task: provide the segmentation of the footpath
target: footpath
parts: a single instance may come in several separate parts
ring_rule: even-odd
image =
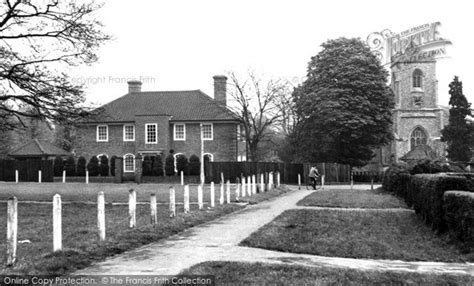
[[[382,271],[387,270],[426,273],[437,273],[466,274],[474,276],[474,263],[409,262],[388,260],[355,259],[287,253],[261,249],[238,246],[241,241],[283,212],[290,209],[297,209],[296,203],[309,194],[308,190],[298,190],[296,186],[293,191],[279,197],[250,206],[242,210],[201,225],[189,229],[165,240],[147,245],[111,258],[74,273],[78,275],[125,275],[175,275],[196,264],[207,261],[221,261],[254,262],[295,265],[310,267],[340,267],[364,270],[375,270]],[[366,189],[371,187],[358,185],[354,188]]]

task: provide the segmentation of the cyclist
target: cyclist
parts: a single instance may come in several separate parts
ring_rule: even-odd
[[[312,166],[310,169],[309,173],[309,177],[311,181],[311,184],[314,190],[316,189],[317,178],[320,176],[319,172],[316,166]]]

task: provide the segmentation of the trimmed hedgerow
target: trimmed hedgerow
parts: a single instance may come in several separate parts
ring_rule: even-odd
[[[174,166],[174,156],[171,154],[170,154],[166,157],[165,162],[165,172],[166,176],[171,176],[175,175]]]
[[[86,165],[87,163],[85,157],[81,156],[78,159],[76,169],[76,175],[79,176],[85,176],[86,172]]]
[[[382,184],[383,188],[387,191],[395,194],[401,197],[406,198],[406,192],[408,188],[410,181],[411,176],[410,175],[407,164],[397,163],[399,164],[394,164],[387,169],[384,173]]]
[[[109,176],[109,161],[107,156],[103,155],[99,158],[99,164],[98,168],[100,176]]]
[[[98,156],[92,156],[88,164],[87,165],[87,169],[89,173],[89,176],[93,177],[99,175],[99,159],[96,157]]]
[[[474,250],[474,193],[470,192],[456,191],[448,191],[444,193],[443,200],[444,200],[443,207],[445,215],[444,217],[448,228],[455,236],[459,240],[465,243],[469,250],[469,251]]]
[[[56,156],[53,163],[54,165],[53,170],[54,176],[62,176],[62,175],[64,168],[64,161],[62,157],[58,155],[59,156]]]
[[[143,168],[143,175],[146,176],[151,176],[152,174],[152,160],[150,156],[146,155],[144,158],[142,166]]]
[[[188,165],[189,163],[187,158],[184,154],[180,154],[182,155],[177,156],[176,161],[176,168],[179,176],[180,175],[182,171],[185,175],[188,175]]]
[[[75,176],[76,174],[76,166],[74,157],[72,155],[68,157],[64,163],[64,168],[66,171],[66,175],[69,176]]]
[[[191,155],[189,159],[189,163],[190,175],[193,176],[200,175],[200,160],[198,156],[194,154],[192,155]]]
[[[152,175],[155,176],[163,176],[163,162],[161,154],[156,156],[152,157]]]

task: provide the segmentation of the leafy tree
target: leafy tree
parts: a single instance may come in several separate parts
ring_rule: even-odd
[[[97,157],[98,156],[92,156],[88,164],[87,165],[87,169],[89,173],[89,176],[98,176],[99,174],[99,161]]]
[[[190,175],[194,176],[199,175],[200,175],[200,160],[198,156],[194,154],[190,156],[189,161],[189,165]]]
[[[78,158],[76,170],[76,175],[79,176],[85,176],[86,170],[86,161],[85,157],[81,156]]]
[[[102,176],[108,176],[109,174],[109,166],[108,157],[104,155],[103,154],[100,158],[99,170],[99,174]]]
[[[463,93],[462,87],[462,83],[456,75],[453,80],[449,85],[449,89],[450,99],[449,103],[451,107],[449,111],[449,123],[442,131],[442,141],[447,142],[447,156],[451,161],[467,162],[471,159],[474,137],[474,126],[467,121],[467,116],[472,116],[470,107],[471,105],[467,100]]]
[[[171,154],[170,154],[166,157],[165,162],[165,172],[166,176],[171,176],[175,175],[174,158],[175,157]]]
[[[298,147],[298,156],[308,161],[317,161],[336,162],[358,166],[365,165],[374,155],[373,149],[389,142],[393,137],[390,131],[391,121],[391,110],[393,106],[393,94],[387,85],[387,72],[365,44],[360,39],[352,39],[341,38],[334,40],[330,40],[322,45],[323,49],[319,54],[311,58],[308,67],[307,78],[303,84],[294,90],[293,95],[297,120],[297,124],[291,137],[292,145]]]
[[[82,2],[49,0],[42,1],[4,0],[0,7],[0,118],[4,123],[0,128],[15,129],[26,125],[25,118],[53,121],[57,123],[68,122],[75,118],[87,115],[84,108],[80,106],[84,101],[82,87],[74,83],[68,75],[62,71],[67,71],[72,67],[97,61],[96,50],[111,38],[101,31],[101,24],[93,13],[102,6],[88,0]]]
[[[143,164],[143,174],[144,176],[148,176],[152,175],[152,161],[151,157],[147,155],[147,156],[144,157]]]
[[[62,175],[64,168],[64,161],[62,157],[60,156],[56,156],[53,163],[54,165],[53,170],[54,176],[59,177],[57,176],[62,176]]]
[[[115,176],[115,161],[117,157],[118,156],[113,155],[110,160],[110,170],[111,176]]]
[[[189,174],[188,173],[188,165],[189,163],[187,158],[185,155],[181,154],[182,155],[177,156],[176,161],[176,167],[178,174],[182,174],[181,173],[182,170],[185,175]]]
[[[74,156],[70,155],[66,160],[64,164],[64,168],[66,171],[66,175],[69,176],[75,176],[76,174],[76,166]]]
[[[163,176],[163,164],[162,157],[161,155],[157,155],[152,158],[152,175],[155,176]]]

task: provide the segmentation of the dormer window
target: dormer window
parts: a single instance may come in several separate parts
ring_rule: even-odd
[[[421,70],[419,69],[415,69],[415,72],[414,70],[412,78],[413,82],[413,88],[416,89],[420,89],[420,91],[423,87],[423,74]]]

